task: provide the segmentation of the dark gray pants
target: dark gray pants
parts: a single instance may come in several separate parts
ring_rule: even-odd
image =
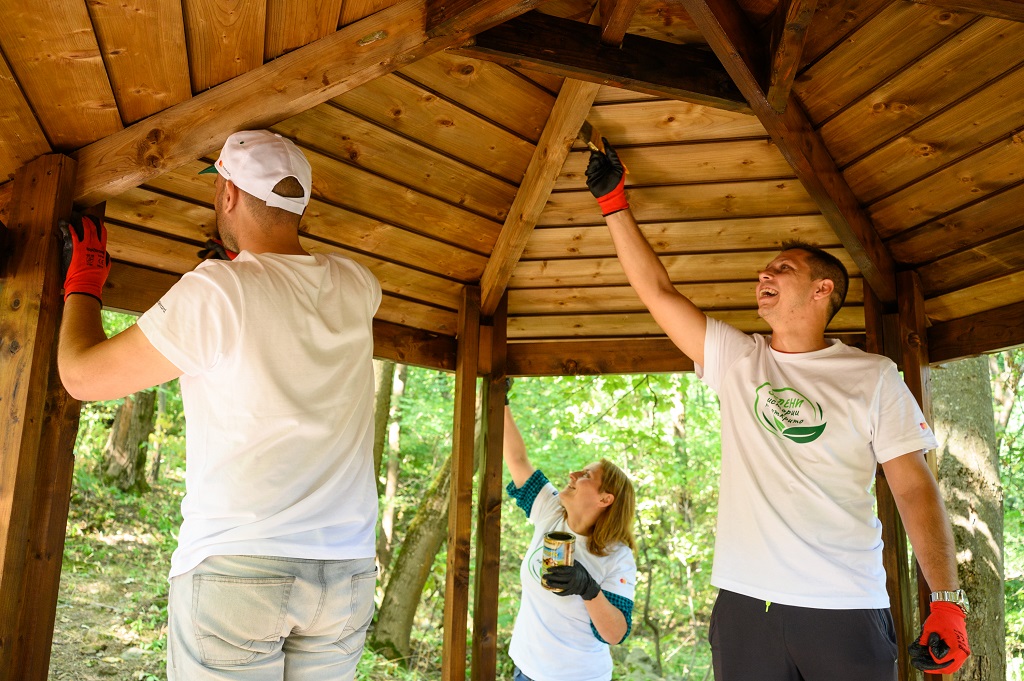
[[[711,618],[709,635],[716,681],[893,681],[897,679],[897,649],[894,625],[889,609],[828,610],[772,604],[766,608],[766,602],[723,590],[718,595]]]

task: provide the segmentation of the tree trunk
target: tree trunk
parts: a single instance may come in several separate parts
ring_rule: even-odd
[[[154,484],[159,480],[162,457],[162,448],[166,417],[167,392],[164,386],[159,386],[155,392],[157,393],[157,405],[155,425],[156,437],[153,446],[153,455],[150,467],[149,476],[149,482]]]
[[[374,359],[373,362],[375,381],[374,436],[373,449],[375,478],[378,486],[378,496],[383,492],[383,486],[380,482],[380,472],[385,445],[392,400],[392,389],[394,380],[395,366],[394,362]]]
[[[437,553],[447,536],[447,520],[449,504],[449,486],[451,471],[451,456],[449,455],[426,492],[408,529],[386,588],[377,623],[371,638],[370,646],[390,659],[407,659],[411,654],[410,636],[415,614],[428,576]]]
[[[932,372],[933,419],[939,444],[938,459],[940,485],[953,528],[958,554],[959,578],[972,606],[967,625],[972,654],[956,677],[963,681],[993,681],[1006,678],[1004,627],[1003,529],[1003,493],[1000,481],[998,450],[996,446],[992,392],[987,358],[979,357],[948,363]]]
[[[103,477],[106,482],[111,483],[123,491],[141,494],[150,490],[145,478],[146,469],[145,465],[148,446],[148,439],[154,428],[154,409],[156,397],[155,391],[143,391],[127,397],[118,409],[103,455]]]
[[[389,568],[394,548],[394,524],[395,506],[401,457],[400,446],[401,424],[400,400],[404,393],[407,374],[407,366],[403,364],[395,364],[394,379],[389,385],[391,396],[389,400],[390,414],[387,431],[387,468],[380,515],[380,527],[378,532],[376,553],[378,567],[383,581]]]

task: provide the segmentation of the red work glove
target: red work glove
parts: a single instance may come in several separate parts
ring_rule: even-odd
[[[606,138],[601,137],[605,152],[591,150],[591,156],[586,170],[587,186],[596,198],[604,216],[629,208],[625,194],[624,185],[625,169],[616,152],[611,146]]]
[[[106,250],[107,234],[103,221],[89,216],[73,214],[70,223],[61,223],[65,257],[62,264],[66,269],[64,287],[66,301],[68,296],[77,293],[91,296],[101,302],[102,290],[110,270],[110,257]]]
[[[949,674],[957,672],[971,653],[965,626],[966,615],[957,604],[945,602],[932,602],[931,613],[924,623],[921,634],[916,641],[909,646],[911,662],[915,667],[929,674]]]
[[[237,257],[237,253],[226,248],[221,240],[212,238],[206,240],[204,247],[197,254],[200,259],[212,259],[233,260]]]

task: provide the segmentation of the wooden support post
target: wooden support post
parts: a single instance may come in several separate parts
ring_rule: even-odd
[[[909,663],[907,647],[914,636],[913,603],[906,532],[884,473],[884,469],[879,465],[876,471],[876,494],[879,518],[882,524],[883,552],[883,563],[886,573],[886,584],[896,631],[898,655],[897,660],[898,681],[911,681],[915,672]],[[869,286],[864,289],[864,305],[868,352],[884,355],[886,347],[882,305]]]
[[[918,401],[927,422],[931,423],[930,369],[929,364],[926,321],[923,292],[919,275],[913,271],[904,271],[897,274],[896,284],[903,374],[906,383]],[[930,611],[929,600],[930,588],[917,564],[918,609],[922,622]],[[925,456],[933,475],[937,476],[937,463],[935,451],[928,451]],[[935,679],[952,680],[952,675],[937,675]]]
[[[453,442],[444,616],[444,631],[442,661],[442,679],[464,680],[466,667],[470,546],[473,466],[474,462],[475,397],[480,344],[480,289],[474,286],[465,286],[459,318],[455,393]]]
[[[504,408],[506,392],[507,292],[501,299],[492,319],[491,350],[491,366],[484,405],[485,433],[485,452],[478,488],[476,559],[474,594],[474,619],[470,678],[474,681],[494,681],[496,676],[497,654],[497,636],[502,488]]]
[[[57,334],[61,315],[57,220],[70,214],[76,162],[61,155],[45,155],[24,166],[15,176],[8,239],[8,260],[0,293],[0,410],[4,415],[4,426],[0,430],[0,681],[38,681],[46,680],[70,490],[73,445],[79,404],[65,394],[54,370]]]

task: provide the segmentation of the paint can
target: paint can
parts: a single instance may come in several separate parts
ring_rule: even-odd
[[[551,591],[561,591],[561,589],[554,589],[546,586],[543,579],[543,575],[549,568],[560,565],[572,566],[573,562],[573,556],[575,541],[575,536],[569,532],[547,532],[544,536],[542,559],[541,580],[542,586]]]

